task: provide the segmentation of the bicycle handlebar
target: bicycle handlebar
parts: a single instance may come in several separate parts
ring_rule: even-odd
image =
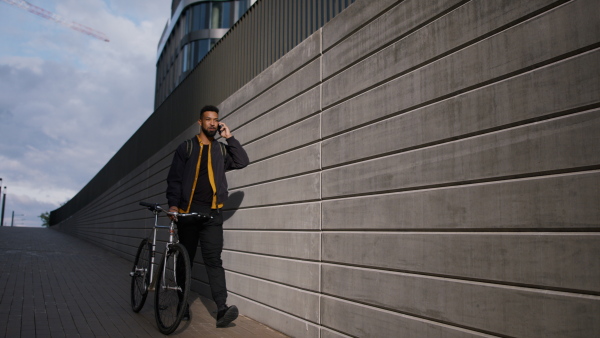
[[[168,215],[170,215],[175,217],[184,216],[182,217],[189,216],[199,216],[205,218],[213,218],[212,216],[203,214],[193,213],[187,213],[171,212],[164,209],[159,205],[161,204],[155,203],[139,202],[139,205],[146,207],[151,211],[159,213],[164,212]]]

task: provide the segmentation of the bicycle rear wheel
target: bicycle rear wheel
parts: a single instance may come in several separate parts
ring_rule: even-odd
[[[185,248],[182,244],[177,243],[170,246],[162,260],[161,267],[158,272],[156,285],[154,306],[157,325],[161,333],[165,334],[169,334],[176,330],[182,319],[187,301],[190,287],[191,275],[191,270],[189,257]]]
[[[132,278],[131,283],[131,305],[134,312],[139,312],[142,308],[146,299],[150,282],[150,258],[151,253],[150,244],[147,239],[143,239],[139,246],[135,259],[133,268],[130,274]]]

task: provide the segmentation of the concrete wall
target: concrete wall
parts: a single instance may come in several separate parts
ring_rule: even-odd
[[[232,197],[226,207],[224,264],[226,268],[230,304],[237,304],[242,313],[294,337],[490,337],[596,337],[600,329],[600,3],[596,0],[554,1],[487,1],[359,0],[221,104],[223,119],[246,148],[253,163],[247,169],[227,173]],[[132,260],[139,238],[150,234],[150,213],[136,206],[139,200],[164,202],[165,179],[175,146],[198,131],[196,125],[191,127],[104,193],[101,197],[58,227]],[[209,296],[201,257],[196,258],[194,289]]]

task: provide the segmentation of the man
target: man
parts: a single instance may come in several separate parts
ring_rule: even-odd
[[[217,118],[219,110],[216,106],[206,106],[201,109],[199,122],[200,132],[190,141],[184,142],[176,149],[167,179],[168,186],[166,193],[171,212],[189,213],[194,212],[212,216],[211,219],[196,217],[182,217],[177,220],[179,240],[187,249],[191,262],[193,263],[199,241],[201,252],[206,269],[213,299],[218,306],[217,327],[225,327],[238,317],[238,307],[226,305],[227,293],[224,270],[222,265],[221,254],[223,247],[223,217],[221,209],[228,196],[228,188],[225,174],[225,170],[245,168],[249,163],[248,156],[239,142],[233,136],[229,128]],[[217,132],[227,141],[227,145],[221,144],[213,138]],[[186,303],[184,318],[189,320],[189,308]]]

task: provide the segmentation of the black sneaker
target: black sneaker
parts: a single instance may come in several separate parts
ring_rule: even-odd
[[[218,311],[217,318],[217,327],[225,327],[235,320],[238,316],[239,312],[236,306],[234,304],[233,306],[227,307],[227,306],[221,310]]]

